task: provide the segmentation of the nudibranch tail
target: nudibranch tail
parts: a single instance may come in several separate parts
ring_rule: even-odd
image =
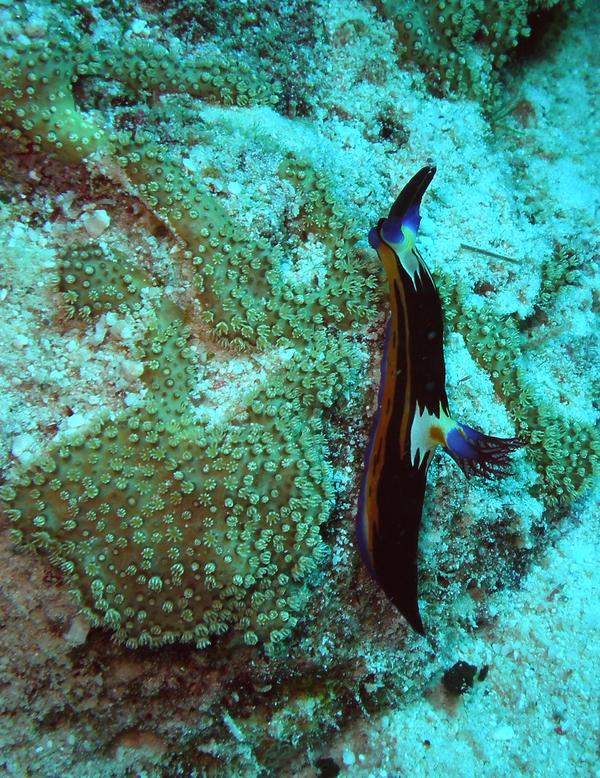
[[[509,455],[525,444],[518,438],[499,438],[485,434],[464,424],[456,422],[446,435],[444,448],[459,466],[467,478],[474,474],[486,477],[503,476],[507,474],[510,463]]]
[[[426,466],[416,468],[404,463],[396,463],[394,476],[388,487],[381,490],[379,496],[383,501],[381,521],[374,544],[373,553],[375,564],[374,576],[387,596],[414,630],[421,635],[426,635],[418,605],[418,575],[417,560],[419,535],[426,484]],[[395,521],[387,520],[390,509],[395,515]],[[394,467],[393,460],[388,467]]]
[[[381,219],[369,234],[369,243],[377,251],[385,270],[390,290],[391,314],[387,325],[377,410],[365,459],[365,473],[360,495],[357,530],[360,551],[369,571],[414,630],[425,634],[418,605],[418,574],[417,563],[419,532],[429,464],[438,445],[442,445],[467,475],[504,475],[510,453],[523,444],[516,438],[502,439],[486,435],[451,418],[445,386],[445,367],[443,349],[443,317],[440,299],[432,277],[416,246],[421,200],[435,173],[435,167],[428,166],[421,169],[402,190],[385,219]]]

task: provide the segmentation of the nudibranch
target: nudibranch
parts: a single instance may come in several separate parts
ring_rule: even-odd
[[[436,171],[435,167],[428,166],[421,169],[404,188],[394,203],[386,219],[381,219],[369,233],[369,243],[376,250],[385,269],[390,292],[391,314],[387,323],[377,410],[365,459],[365,470],[359,504],[357,532],[361,555],[372,576],[416,632],[425,634],[418,605],[418,576],[417,563],[418,541],[428,468],[436,448],[440,444],[462,469],[465,475],[478,474],[486,477],[504,474],[511,453],[522,444],[518,439],[491,437],[451,418],[446,394],[443,343],[443,317],[441,303],[433,278],[416,246],[421,200]]]

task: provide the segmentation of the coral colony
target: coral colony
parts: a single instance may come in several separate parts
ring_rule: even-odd
[[[296,291],[283,277],[281,253],[263,241],[251,242],[207,188],[149,134],[116,133],[90,122],[75,105],[72,82],[78,77],[101,74],[151,92],[177,91],[239,105],[273,98],[248,72],[231,62],[182,62],[162,47],[145,42],[102,52],[85,38],[72,38],[58,22],[42,40],[18,41],[5,52],[2,115],[11,137],[70,163],[99,167],[118,184],[133,188],[139,199],[180,239],[182,260],[192,269],[192,286],[209,340],[233,353],[278,349],[282,352],[281,368],[240,402],[243,408],[230,422],[207,430],[193,423],[189,404],[190,378],[195,369],[183,310],[167,300],[157,302],[144,325],[148,327],[137,354],[147,399],[142,407],[124,411],[109,423],[98,423],[77,439],[46,453],[42,461],[15,473],[2,493],[18,540],[44,547],[67,574],[91,623],[108,625],[131,647],[184,640],[202,647],[232,628],[243,642],[273,644],[289,636],[307,597],[303,582],[325,556],[319,528],[331,510],[332,490],[321,420],[353,366],[347,330],[373,313],[373,289],[379,281],[353,247],[356,235],[341,220],[324,178],[293,156],[284,160],[279,175],[302,192],[304,228],[323,234],[331,250],[331,264],[324,285]],[[92,242],[66,246],[58,274],[65,314],[91,325],[106,312],[135,315],[141,308],[143,292],[156,282],[126,259]]]

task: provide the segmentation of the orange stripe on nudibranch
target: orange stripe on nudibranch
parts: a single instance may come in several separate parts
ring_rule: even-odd
[[[410,394],[411,378],[410,360],[408,359],[405,375],[399,376],[398,369],[399,325],[401,316],[404,332],[403,348],[406,355],[410,355],[409,342],[409,326],[404,290],[400,275],[399,261],[395,252],[383,242],[379,249],[379,254],[385,270],[390,288],[396,290],[398,294],[391,295],[391,331],[386,354],[386,372],[382,379],[384,383],[380,414],[374,441],[374,449],[376,456],[372,457],[369,467],[366,506],[368,518],[368,528],[367,532],[369,551],[372,547],[374,534],[378,527],[380,515],[376,487],[381,477],[382,469],[386,461],[386,444],[390,422],[394,408],[394,398],[396,394],[398,381],[403,381],[407,391],[402,413],[399,443],[401,450],[406,450],[409,432],[410,416],[412,398]],[[396,298],[400,301],[400,311]]]

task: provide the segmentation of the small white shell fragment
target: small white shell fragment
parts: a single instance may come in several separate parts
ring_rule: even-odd
[[[144,396],[143,393],[134,392],[130,392],[125,394],[124,400],[127,407],[140,407],[143,403]]]
[[[83,616],[77,615],[72,621],[67,631],[63,635],[64,640],[71,645],[75,646],[82,645],[86,641],[90,628],[90,626]]]
[[[144,364],[138,361],[123,359],[121,363],[121,373],[124,378],[130,381],[137,379],[144,373]]]
[[[13,440],[11,450],[12,456],[26,464],[35,456],[36,440],[32,434],[26,432],[16,435]]]
[[[127,341],[131,340],[133,335],[133,330],[130,324],[126,322],[119,328],[117,333],[122,340]]]
[[[61,427],[66,430],[78,430],[87,427],[90,421],[89,417],[87,414],[80,412],[76,412],[66,418],[61,422]]]
[[[98,345],[102,343],[106,335],[107,329],[105,318],[101,317],[96,323],[94,332],[90,339],[94,345]]]
[[[145,34],[147,35],[149,31],[147,27],[147,21],[138,18],[133,20],[131,24],[131,32],[138,35]]]
[[[355,763],[356,759],[353,751],[347,748],[342,751],[342,761],[345,766],[351,766]]]
[[[122,340],[130,340],[133,335],[133,330],[130,324],[125,320],[118,317],[110,311],[106,316],[106,321],[111,330],[112,335]]]
[[[506,724],[499,727],[494,731],[492,736],[494,740],[499,741],[507,741],[513,739],[515,735],[513,728],[509,725]]]
[[[29,339],[23,334],[18,333],[14,336],[13,341],[13,346],[17,348],[23,348],[29,343]]]
[[[90,237],[97,237],[103,233],[107,229],[110,224],[110,215],[103,209],[98,209],[96,210],[82,215],[81,220],[85,229]]]

